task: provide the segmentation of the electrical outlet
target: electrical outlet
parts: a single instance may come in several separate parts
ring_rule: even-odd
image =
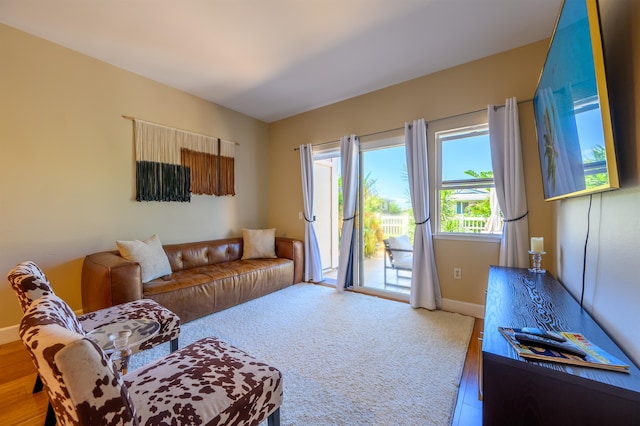
[[[461,268],[457,267],[456,266],[453,270],[453,278],[459,280],[462,278]]]
[[[298,219],[301,220],[303,219],[303,213],[301,212],[299,212]]]

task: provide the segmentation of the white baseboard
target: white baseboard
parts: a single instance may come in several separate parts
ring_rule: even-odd
[[[485,307],[482,305],[474,304],[451,299],[442,299],[442,310],[461,314],[483,319]]]
[[[0,328],[0,344],[4,344],[16,341],[16,340],[20,340],[18,329],[18,325],[7,326],[9,327]]]
[[[3,344],[10,343],[15,341],[20,340],[19,331],[19,324],[15,324],[4,328],[0,328],[0,345]],[[79,316],[83,313],[81,309],[75,311],[75,315]]]

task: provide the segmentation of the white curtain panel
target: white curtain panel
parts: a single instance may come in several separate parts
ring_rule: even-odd
[[[359,156],[359,140],[357,136],[351,135],[350,137],[345,136],[340,139],[341,172],[342,176],[343,198],[343,217],[342,230],[339,251],[339,259],[337,275],[336,288],[339,292],[343,291],[346,286],[353,286],[353,280],[356,251],[355,246],[354,230],[358,184]]]
[[[313,167],[312,144],[300,145],[300,154],[302,181],[303,201],[305,225],[304,256],[304,281],[319,282],[323,280],[321,257],[319,247],[318,241],[314,225],[315,220],[314,211],[314,182]]]
[[[529,268],[528,241],[528,215],[522,157],[519,123],[518,106],[516,98],[510,98],[506,100],[504,108],[498,108],[493,105],[489,105],[488,112],[489,130],[492,164],[497,199],[503,213],[504,225],[501,243],[499,264],[503,266]]]
[[[441,294],[433,248],[429,206],[428,156],[427,149],[426,124],[424,119],[414,120],[412,124],[405,122],[405,140],[409,188],[416,226],[414,236],[413,263],[410,296],[410,305],[415,308],[439,309],[441,305]]]

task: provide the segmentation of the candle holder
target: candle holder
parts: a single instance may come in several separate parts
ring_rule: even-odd
[[[529,252],[532,256],[532,258],[533,268],[529,268],[530,272],[543,274],[546,273],[546,270],[540,268],[541,263],[542,255],[546,254],[546,252],[537,252],[529,251]]]

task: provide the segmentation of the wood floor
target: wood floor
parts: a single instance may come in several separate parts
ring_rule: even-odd
[[[44,424],[47,406],[47,397],[45,392],[32,394],[36,371],[22,343],[19,341],[0,345],[0,425],[14,426],[21,425],[30,426],[35,425],[40,426]],[[481,415],[482,406],[478,398],[478,373],[479,353],[478,338],[482,329],[482,320],[476,320],[467,355],[454,416],[452,426],[469,426],[482,424]]]
[[[0,346],[0,425],[36,425],[40,426],[44,423],[48,401],[46,392],[40,392],[36,394],[32,394],[36,376],[36,370],[21,340]]]
[[[481,344],[479,340],[483,329],[484,321],[476,318],[472,335],[470,341],[460,385],[452,426],[482,426],[482,403],[479,397],[479,374]]]

